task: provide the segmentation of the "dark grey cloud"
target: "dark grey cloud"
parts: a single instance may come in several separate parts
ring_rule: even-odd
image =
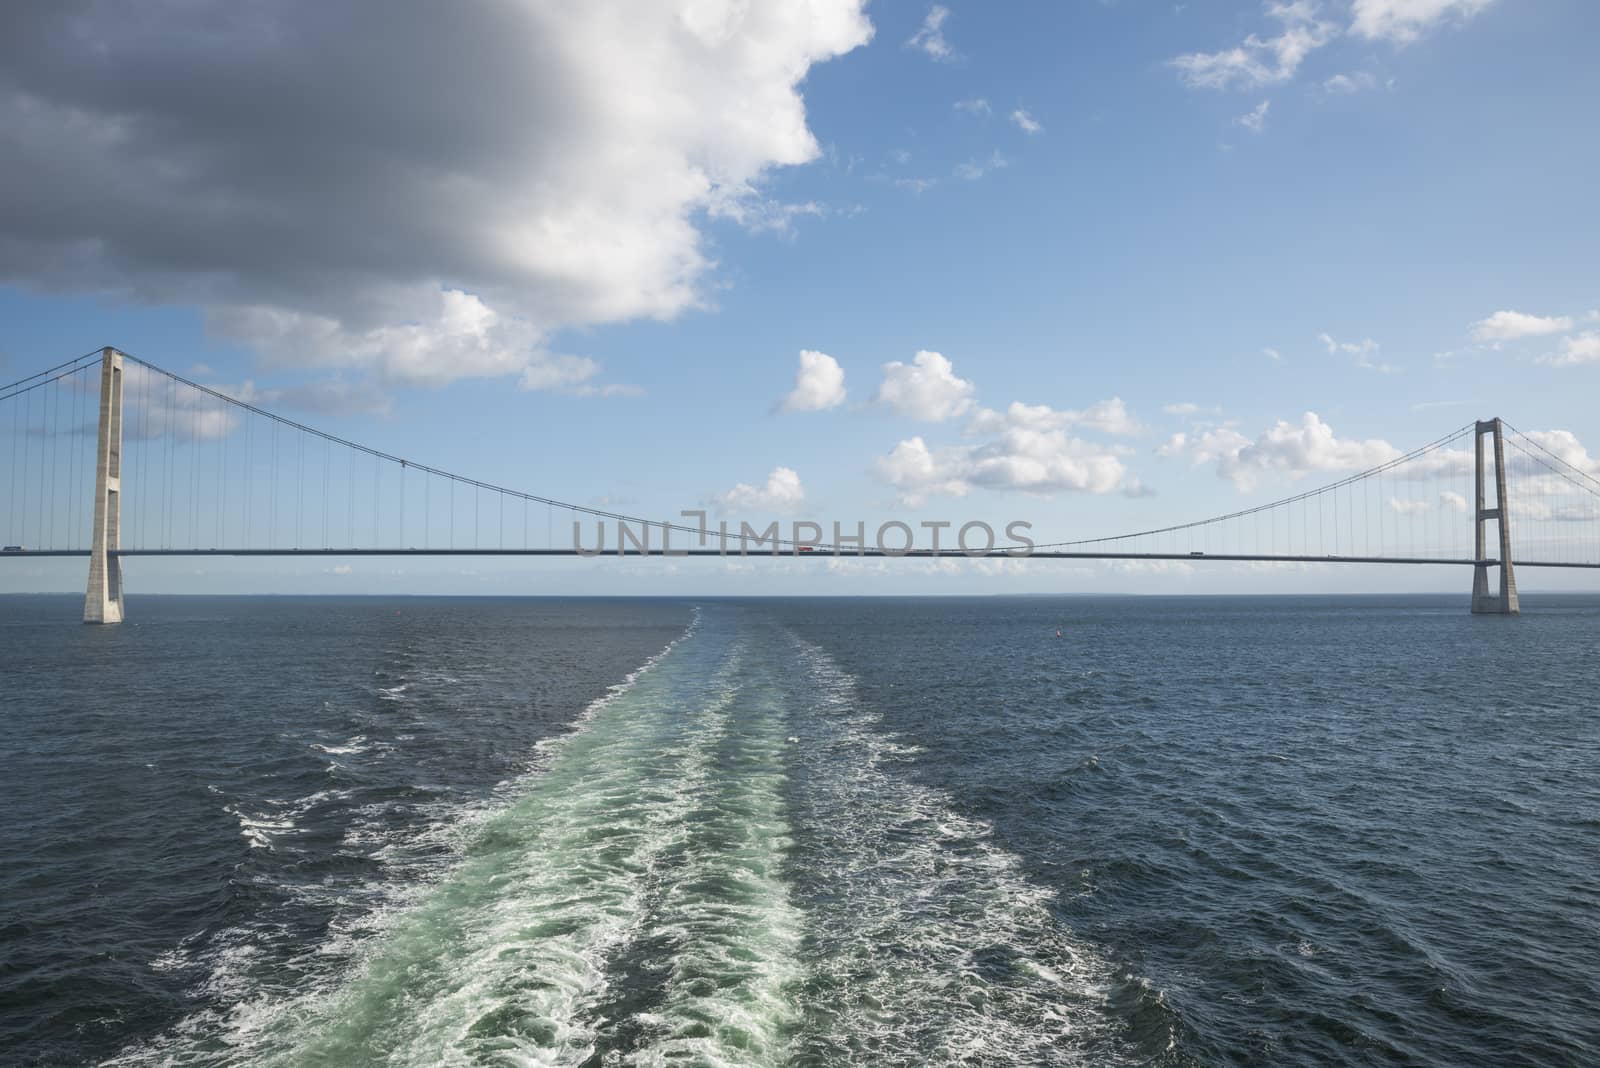
[[[356,365],[399,380],[440,381],[466,374],[526,373],[529,386],[580,384],[596,371],[586,360],[552,365],[542,346],[554,329],[645,316],[668,317],[693,304],[706,266],[698,224],[707,215],[746,216],[770,167],[802,163],[817,153],[796,86],[812,64],[853,48],[871,36],[858,0],[773,5],[717,0],[540,0],[440,3],[417,0],[144,0],[15,0],[0,9],[0,282],[45,289],[108,292],[143,301],[203,304],[215,328],[292,363]]]

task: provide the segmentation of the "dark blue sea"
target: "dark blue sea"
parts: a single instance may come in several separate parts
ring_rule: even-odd
[[[81,598],[0,596],[0,1063],[154,1065],[1600,1065],[1600,597],[1527,596],[1522,618],[1469,616],[1464,597],[653,600],[134,598],[122,627],[81,626]]]

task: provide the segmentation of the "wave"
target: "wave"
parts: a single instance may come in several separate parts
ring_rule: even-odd
[[[914,781],[906,762],[920,750],[897,741],[856,699],[856,682],[817,646],[795,637],[815,698],[815,712],[800,724],[802,787],[796,792],[810,833],[804,849],[831,858],[827,871],[802,869],[798,882],[810,929],[808,1024],[802,1046],[808,1062],[835,1064],[1077,1063],[1092,1051],[1098,1064],[1119,1058],[1119,1032],[1107,1010],[1115,970],[1053,915],[1053,893],[1027,879],[1019,858],[996,843],[991,825],[961,814],[948,796]]]
[[[540,744],[525,774],[498,786],[490,803],[470,806],[439,805],[421,830],[395,834],[386,803],[362,808],[341,844],[386,864],[370,886],[355,891],[332,889],[341,901],[371,899],[373,907],[336,914],[324,940],[263,976],[257,940],[264,934],[251,923],[225,929],[206,939],[198,934],[155,960],[156,969],[201,971],[190,992],[211,1006],[188,1015],[163,1036],[126,1049],[104,1063],[119,1065],[239,1064],[286,1056],[296,1042],[309,1046],[313,1040],[295,1018],[336,1002],[342,992],[354,991],[394,947],[408,944],[407,922],[425,918],[430,900],[450,897],[452,884],[472,885],[474,862],[495,851],[498,833],[517,822],[516,801],[536,784],[561,749],[579,744],[598,715],[627,696],[698,629],[701,612],[696,607],[685,630],[584,709],[568,733]],[[282,816],[230,810],[253,845],[271,845],[273,832],[293,832],[292,821],[312,805],[348,796],[342,791],[321,790],[284,808]],[[393,885],[392,862],[419,856],[442,857],[431,864],[400,864],[412,878],[408,884]],[[301,894],[319,894],[315,885],[278,888]]]
[[[947,796],[914,781],[909,766],[920,750],[887,734],[856,697],[856,682],[818,647],[729,607],[695,614],[684,633],[586,709],[567,733],[536,745],[526,774],[506,784],[490,808],[459,813],[445,826],[462,843],[445,875],[415,888],[413,899],[331,933],[322,951],[351,961],[344,969],[306,971],[296,989],[250,989],[251,948],[245,928],[220,941],[209,993],[228,1007],[194,1017],[162,1041],[119,1057],[115,1063],[656,1065],[686,1060],[709,1065],[1055,1063],[1114,1060],[1115,1040],[1105,1005],[1112,969],[1054,917],[1051,893],[1033,883],[986,823],[963,815]],[[290,832],[265,817],[250,817],[261,835]]]

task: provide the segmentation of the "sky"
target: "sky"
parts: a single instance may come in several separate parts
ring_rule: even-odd
[[[465,3],[23,0],[0,13],[0,382],[107,344],[235,394],[274,397],[281,414],[435,466],[559,499],[668,520],[687,509],[764,519],[1030,522],[1039,541],[1098,536],[1199,518],[1292,495],[1496,414],[1563,444],[1573,463],[1600,472],[1588,449],[1600,442],[1600,268],[1596,268],[1600,9],[1588,0],[1258,0],[961,3],[697,0]],[[169,561],[129,561],[129,592],[769,593],[1290,592],[1305,590],[1466,589],[1469,575],[1372,568],[887,562]],[[0,568],[0,590],[82,588],[82,561],[28,561]],[[1523,587],[1584,588],[1585,578],[1519,574]]]

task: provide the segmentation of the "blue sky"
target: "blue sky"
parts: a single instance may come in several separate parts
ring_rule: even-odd
[[[1600,355],[1600,279],[1595,272],[1599,10],[1583,0],[1336,0],[1285,2],[767,5],[597,3],[579,15],[534,2],[391,17],[383,33],[305,5],[190,5],[184,13],[89,3],[11,14],[10,56],[0,56],[0,155],[18,161],[0,218],[0,377],[9,380],[106,343],[229,390],[298,391],[293,417],[429,464],[558,498],[662,518],[697,507],[756,517],[1030,520],[1042,538],[1094,536],[1225,512],[1327,482],[1480,417],[1566,437],[1574,461],[1589,466]],[[1022,575],[890,565],[861,571],[523,562],[136,562],[130,589],[412,592],[857,592],[1186,591],[1461,587],[1465,574],[1043,566]],[[0,588],[77,588],[81,562],[0,570]]]

